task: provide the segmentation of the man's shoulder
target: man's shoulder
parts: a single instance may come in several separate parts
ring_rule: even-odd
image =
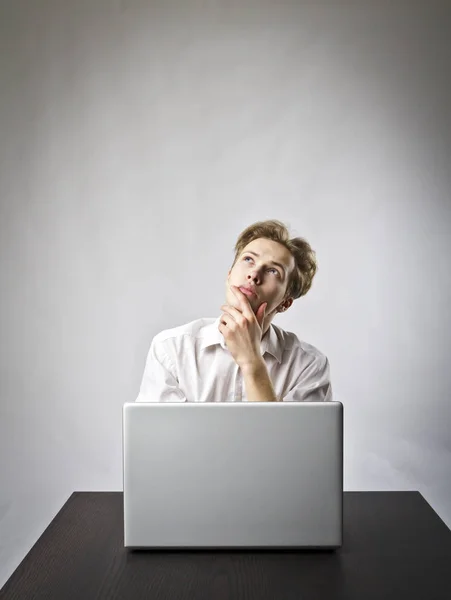
[[[278,337],[281,341],[285,350],[286,351],[293,355],[297,355],[305,357],[310,357],[311,360],[322,362],[327,360],[326,355],[315,346],[298,337],[294,332],[288,331],[283,329],[277,325],[273,325],[275,331]]]
[[[202,318],[171,328],[160,331],[154,338],[155,343],[179,339],[185,337],[190,337],[194,339],[204,336],[202,335],[206,327],[211,326],[215,321],[215,317],[207,318]]]

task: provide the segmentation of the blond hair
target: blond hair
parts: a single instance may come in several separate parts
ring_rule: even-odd
[[[285,298],[291,297],[295,299],[299,298],[307,293],[311,287],[313,278],[317,270],[316,254],[307,241],[300,237],[291,238],[288,229],[285,224],[277,220],[266,220],[257,222],[247,227],[239,236],[235,245],[235,256],[232,268],[235,264],[239,256],[247,245],[252,241],[259,238],[265,238],[277,242],[285,247],[293,255],[295,262],[295,266],[289,276]]]

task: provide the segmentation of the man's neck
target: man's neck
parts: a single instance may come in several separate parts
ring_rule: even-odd
[[[268,325],[264,331],[262,333],[262,341],[268,334],[268,332],[271,324],[268,324]]]

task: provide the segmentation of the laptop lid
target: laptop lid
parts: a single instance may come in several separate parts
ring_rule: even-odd
[[[303,403],[126,403],[123,410],[124,546],[134,548],[209,547],[263,547],[284,548],[289,547],[336,548],[342,545],[343,445],[343,405],[339,402]]]

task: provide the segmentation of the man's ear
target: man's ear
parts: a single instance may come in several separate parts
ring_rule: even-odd
[[[279,307],[279,312],[285,312],[291,306],[293,302],[293,298],[290,297],[284,301]]]

